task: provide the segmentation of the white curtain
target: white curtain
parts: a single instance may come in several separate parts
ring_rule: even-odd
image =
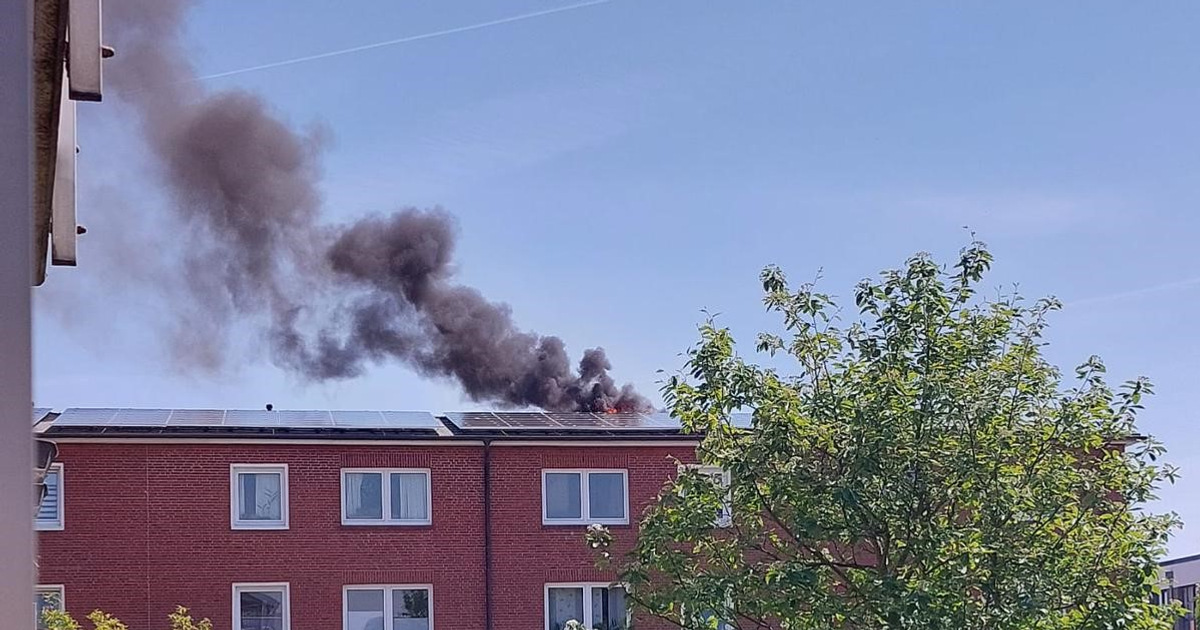
[[[628,616],[625,599],[626,591],[621,587],[592,587],[591,592],[592,616],[592,627],[601,630],[625,630]]]
[[[240,518],[244,520],[278,520],[282,519],[281,500],[281,475],[277,473],[241,473],[239,477],[241,484],[241,494],[242,502]]]
[[[345,486],[346,514],[348,518],[357,519],[382,519],[382,475],[378,473],[346,473],[345,478]]]
[[[568,621],[584,622],[584,594],[582,588],[550,588],[549,592],[550,626],[552,630],[562,630]]]
[[[427,476],[422,473],[393,473],[391,478],[392,506],[392,518],[400,520],[425,520],[429,519]]]
[[[348,517],[354,518],[362,512],[362,496],[363,476],[360,474],[348,473],[345,477],[345,489],[346,513]]]

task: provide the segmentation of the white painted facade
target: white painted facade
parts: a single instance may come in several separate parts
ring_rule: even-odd
[[[1165,561],[1160,565],[1160,575],[1162,587],[1166,588],[1200,584],[1200,555],[1196,555]]]

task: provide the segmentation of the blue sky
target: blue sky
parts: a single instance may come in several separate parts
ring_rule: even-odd
[[[746,341],[770,322],[759,304],[757,272],[775,262],[802,280],[823,269],[823,288],[847,297],[855,282],[924,249],[949,261],[975,230],[998,258],[987,284],[1063,298],[1068,307],[1055,317],[1047,353],[1064,367],[1101,354],[1116,381],[1144,373],[1158,385],[1142,426],[1165,441],[1185,480],[1164,492],[1162,506],[1195,523],[1172,542],[1172,555],[1200,552],[1200,500],[1186,489],[1200,469],[1200,448],[1189,395],[1200,378],[1200,340],[1191,321],[1200,303],[1200,267],[1192,253],[1200,232],[1200,121],[1200,4],[1186,2],[734,3],[616,1],[429,39],[205,81],[211,88],[240,87],[260,93],[292,124],[322,126],[331,139],[324,161],[324,209],[330,223],[403,206],[441,205],[459,217],[459,278],[510,306],[523,327],[564,337],[573,356],[595,344],[608,349],[618,377],[656,394],[657,369],[676,369],[706,308]],[[88,226],[77,269],[56,269],[37,294],[35,402],[58,408],[82,405],[327,408],[459,409],[475,407],[448,384],[423,380],[400,366],[381,366],[357,381],[307,386],[258,359],[266,353],[248,333],[241,368],[214,378],[172,369],[154,332],[155,312],[172,307],[145,293],[154,269],[129,251],[170,251],[170,232],[138,242],[126,226],[153,226],[161,205],[128,112],[114,101],[81,107],[81,223]],[[200,74],[214,74],[328,51],[470,25],[570,4],[536,0],[433,2],[295,0],[282,14],[277,3],[205,0],[191,14],[187,36]]]

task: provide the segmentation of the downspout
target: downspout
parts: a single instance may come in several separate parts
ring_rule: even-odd
[[[484,599],[485,609],[484,630],[492,630],[492,563],[491,526],[490,477],[490,453],[491,439],[484,439],[483,466],[483,508],[484,546]]]

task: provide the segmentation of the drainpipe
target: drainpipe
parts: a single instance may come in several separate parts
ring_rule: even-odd
[[[491,523],[491,503],[490,498],[491,474],[490,451],[491,439],[484,439],[483,466],[483,489],[484,563],[484,576],[485,630],[492,630],[492,566]]]

